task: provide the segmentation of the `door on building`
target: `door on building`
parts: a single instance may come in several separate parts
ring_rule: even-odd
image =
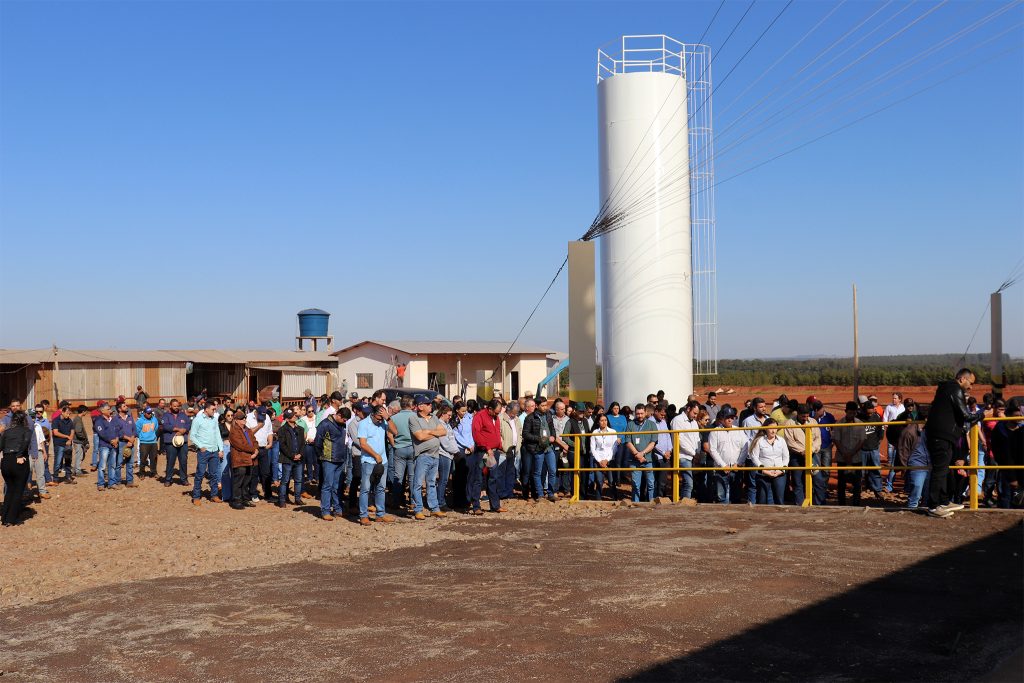
[[[519,397],[519,371],[512,371],[510,374],[510,396],[511,400],[517,400]]]
[[[445,396],[447,396],[445,381],[446,377],[444,372],[428,372],[428,385],[426,388],[437,392]]]

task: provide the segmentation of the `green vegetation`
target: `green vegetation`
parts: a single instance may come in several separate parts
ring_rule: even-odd
[[[708,381],[725,386],[799,385],[846,386],[853,385],[853,358],[823,358],[807,360],[719,360],[719,375],[706,377]],[[987,384],[991,382],[989,354],[970,354],[965,357],[958,354],[936,354],[930,355],[874,356],[860,358],[860,384],[865,385],[923,386],[932,385],[949,378],[961,367],[970,367],[977,375],[979,383]],[[1024,361],[1011,361],[1007,355],[1004,359],[1004,368],[1008,384],[1024,384]]]
[[[853,358],[821,358],[804,360],[788,359],[764,360],[743,360],[729,359],[719,360],[719,374],[694,377],[697,384],[718,385],[729,387],[774,385],[789,386],[853,386]],[[969,367],[977,374],[979,384],[991,384],[989,354],[970,354],[965,357],[958,354],[863,356],[860,362],[860,385],[929,386],[949,378],[961,367]],[[1008,384],[1024,384],[1024,360],[1012,360],[1008,355],[1004,357],[1004,368]],[[559,375],[559,388],[569,387],[569,369],[564,369]],[[597,367],[597,386],[602,387],[601,366]]]

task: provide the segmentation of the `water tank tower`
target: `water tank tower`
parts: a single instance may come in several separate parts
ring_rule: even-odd
[[[313,351],[318,351],[318,345],[321,340],[325,341],[328,353],[333,350],[333,337],[328,334],[329,328],[329,313],[320,309],[313,308],[303,310],[298,313],[298,334],[296,338],[298,350],[302,352],[304,340],[313,340]]]
[[[631,404],[645,401],[648,393],[663,389],[677,402],[693,392],[693,309],[687,100],[688,94],[684,45],[664,36],[627,36],[598,52],[598,86],[600,204],[627,213],[628,222],[600,238],[603,385],[605,400]]]

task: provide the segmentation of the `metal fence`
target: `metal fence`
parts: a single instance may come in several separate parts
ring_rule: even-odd
[[[864,427],[869,424],[876,427],[885,427],[891,425],[924,424],[924,421],[892,421],[888,422],[854,423],[776,425],[727,428],[723,427],[676,430],[662,430],[635,432],[611,432],[618,436],[641,434],[669,434],[672,438],[672,467],[582,467],[580,463],[582,439],[597,435],[609,435],[591,433],[563,434],[561,439],[572,438],[574,443],[574,460],[572,468],[562,468],[562,472],[573,472],[573,494],[570,502],[580,502],[580,474],[594,472],[672,472],[672,502],[679,502],[680,474],[684,472],[725,471],[732,472],[761,471],[765,470],[782,471],[798,470],[804,472],[804,489],[806,493],[802,507],[812,507],[813,473],[820,470],[828,472],[846,470],[877,471],[892,469],[897,471],[928,470],[929,466],[869,465],[814,465],[808,453],[803,466],[743,466],[724,467],[710,466],[688,467],[680,466],[679,433],[704,433],[730,431],[749,431],[773,429],[780,430],[804,430],[805,445],[813,442],[813,430],[825,428]],[[974,424],[968,432],[970,464],[950,466],[969,472],[969,509],[978,510],[978,470],[1023,470],[1024,465],[989,465],[979,464],[979,441],[980,425]],[[1013,417],[991,418],[984,421],[1024,421],[1022,415]]]

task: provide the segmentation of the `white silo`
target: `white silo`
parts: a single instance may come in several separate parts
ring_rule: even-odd
[[[625,36],[611,49],[598,50],[598,92],[600,194],[601,204],[609,213],[624,212],[625,222],[601,238],[602,365],[605,402],[643,403],[648,393],[663,389],[671,400],[681,404],[693,389],[693,301],[691,267],[690,174],[687,121],[687,84],[684,45],[664,36]]]

